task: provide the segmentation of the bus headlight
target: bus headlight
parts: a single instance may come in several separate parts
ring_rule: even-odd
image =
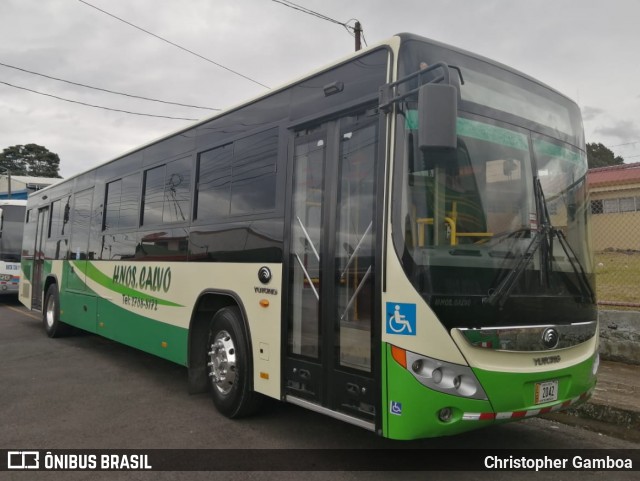
[[[408,367],[408,371],[422,384],[434,390],[445,393],[468,398],[486,400],[487,396],[472,370],[469,367],[438,360],[414,353],[405,350],[406,361],[403,365]]]

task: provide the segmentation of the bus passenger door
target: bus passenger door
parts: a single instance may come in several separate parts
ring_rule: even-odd
[[[34,251],[31,277],[32,285],[31,297],[32,297],[31,305],[32,309],[38,310],[42,310],[42,305],[44,294],[42,291],[43,287],[43,279],[46,274],[45,269],[45,245],[48,234],[49,220],[49,207],[45,207],[38,210]]]
[[[373,326],[374,312],[376,205],[375,182],[378,116],[368,117],[365,112],[296,132],[293,148],[293,186],[289,208],[289,249],[288,264],[287,349],[284,381],[287,400],[320,411],[330,411],[336,416],[370,428],[374,424],[379,394],[373,379],[379,374],[375,363]]]
[[[87,285],[87,277],[86,272],[89,267],[89,263],[93,260],[93,254],[89,249],[89,241],[91,233],[92,215],[92,205],[94,193],[94,187],[75,193],[73,201],[73,211],[71,222],[70,246],[68,260],[64,262],[64,275],[66,279],[66,288],[61,297],[60,305],[64,307],[64,322],[90,332],[96,332],[97,304],[97,298],[95,294]]]

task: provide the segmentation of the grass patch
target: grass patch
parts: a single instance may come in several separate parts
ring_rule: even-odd
[[[598,301],[602,301],[632,303],[640,303],[640,252],[610,252],[599,252],[595,254],[596,292]]]

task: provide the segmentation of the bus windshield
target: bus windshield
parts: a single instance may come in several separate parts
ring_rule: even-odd
[[[396,178],[394,182],[394,244],[405,271],[415,287],[447,327],[480,327],[484,326],[562,324],[593,321],[595,317],[592,271],[588,231],[588,207],[586,191],[586,159],[583,150],[553,136],[539,134],[525,127],[532,119],[522,119],[518,126],[511,122],[514,114],[528,98],[518,95],[517,107],[504,115],[487,116],[488,111],[505,111],[503,95],[494,110],[470,108],[465,104],[464,84],[461,88],[462,107],[457,118],[457,147],[454,152],[424,153],[417,146],[416,99],[409,97],[399,106]],[[559,116],[552,114],[554,125],[536,129],[548,133],[580,124],[579,118],[558,123]],[[536,114],[536,122],[542,122],[544,116]]]
[[[7,262],[19,262],[22,243],[22,237],[25,209],[25,205],[16,205],[0,203],[0,260]]]

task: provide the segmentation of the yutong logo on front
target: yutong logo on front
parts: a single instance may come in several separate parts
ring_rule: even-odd
[[[551,364],[559,363],[561,362],[561,358],[558,354],[557,356],[550,356],[546,357],[536,358],[533,359],[535,367],[536,366],[541,366]]]
[[[553,328],[547,328],[542,335],[542,343],[546,349],[553,349],[558,345],[560,338],[559,334],[557,330]]]

